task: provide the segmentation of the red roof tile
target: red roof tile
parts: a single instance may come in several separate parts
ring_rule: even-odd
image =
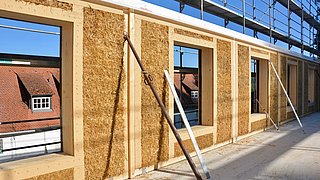
[[[27,130],[37,128],[41,128],[60,124],[60,120],[56,117],[60,117],[60,99],[59,94],[57,90],[53,76],[54,75],[59,79],[59,68],[24,67],[10,66],[0,66],[0,122],[12,122],[26,120],[33,120],[51,118],[57,118],[57,120],[43,121],[37,121],[25,123],[20,123],[4,124],[0,125],[0,132],[7,132]],[[25,88],[33,95],[40,93],[52,94],[51,100],[52,106],[52,111],[48,112],[33,112],[28,105],[28,101],[24,101],[23,96],[29,92],[24,92],[19,85],[18,80],[18,75],[23,83],[26,83]]]
[[[22,82],[25,87],[31,96],[36,95],[51,95],[53,94],[53,90],[51,88],[48,84],[48,83],[49,82],[44,79],[42,74],[38,73],[17,73],[19,78]]]

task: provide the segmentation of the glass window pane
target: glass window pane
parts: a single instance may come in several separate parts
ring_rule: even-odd
[[[199,50],[197,49],[182,47],[183,57],[182,65],[183,67],[198,68],[199,66],[198,67],[199,57]]]

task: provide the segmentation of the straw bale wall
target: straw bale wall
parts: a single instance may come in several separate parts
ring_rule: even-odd
[[[291,112],[287,112],[287,120],[295,118],[294,112],[293,111]]]
[[[84,135],[84,149],[85,157],[84,159],[86,179],[103,179],[110,177],[121,175],[124,171],[125,166],[124,127],[125,118],[124,117],[124,83],[125,79],[123,63],[123,46],[124,16],[99,10],[88,8],[84,8],[83,37],[83,97]]]
[[[281,87],[280,90],[280,121],[284,121],[287,120],[286,113],[287,115],[287,99],[285,93]],[[282,84],[283,82],[283,84],[285,88],[287,83],[286,64],[286,57],[284,56],[280,56],[280,73],[279,73]]]
[[[72,11],[73,8],[73,4],[65,2],[64,2],[57,0],[17,0],[15,1],[20,1],[33,4],[37,5],[41,5],[46,6],[58,8],[69,11]]]
[[[267,51],[259,50],[261,49],[251,48],[251,51],[256,52],[262,54],[268,55],[269,53]]]
[[[65,169],[63,170],[50,173],[41,175],[26,179],[24,180],[54,180],[61,179],[63,176],[63,179],[72,180],[74,179],[74,169],[72,168],[68,169]]]
[[[213,145],[213,135],[211,134],[207,134],[205,135],[204,135],[196,137],[196,140],[200,149],[205,149],[203,148],[209,147]],[[195,151],[194,147],[191,140],[189,138],[188,140],[184,140],[183,143],[188,152],[190,153]],[[183,153],[177,141],[174,145],[174,157],[182,156],[183,154]]]
[[[225,142],[231,139],[231,132],[232,110],[232,103],[231,92],[232,94],[231,85],[231,42],[226,41],[218,39],[217,42],[217,72],[218,70],[217,77],[217,106],[218,104],[217,111],[217,143]]]
[[[158,162],[168,160],[169,152],[169,127],[153,94],[149,86],[145,85],[142,76],[141,81],[142,86],[141,93],[141,110],[142,108],[141,117],[141,129],[142,166],[144,167],[156,164]],[[166,108],[168,108],[168,104],[169,90],[164,75],[164,69],[169,68],[169,30],[168,26],[158,24],[143,20],[141,21],[141,58],[143,63],[148,71],[153,77],[153,82],[156,89]]]
[[[276,76],[274,72],[270,67],[270,103],[270,115],[272,119],[276,122],[277,122],[278,118],[278,81]],[[270,61],[272,62],[276,69],[277,69],[278,65],[277,64],[277,54],[270,53]]]
[[[213,38],[208,36],[196,33],[189,31],[184,30],[176,28],[174,29],[174,33],[190,37],[204,40],[209,41],[213,41]]]
[[[249,47],[241,45],[238,45],[238,135],[243,135],[248,133],[249,131],[249,124],[250,114],[249,110],[250,94],[250,90],[249,86],[250,82],[250,75],[251,77],[249,70],[250,62],[249,51]]]
[[[251,123],[251,132],[263,129],[267,127],[267,119],[263,119],[263,120],[256,121]]]

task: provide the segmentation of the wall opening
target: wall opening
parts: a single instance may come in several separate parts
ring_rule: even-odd
[[[61,118],[61,100],[60,96],[61,86],[61,27],[4,18],[0,18],[0,36],[2,40],[0,47],[0,137],[1,141],[0,158],[0,163],[40,155],[62,151]]]
[[[250,108],[251,114],[264,113],[264,110],[267,110],[268,106],[268,102],[267,98],[268,94],[268,64],[267,60],[260,59],[258,58],[252,57],[251,60],[250,66],[251,72],[250,76],[251,86],[251,93],[250,91],[251,101],[250,100],[251,105]]]
[[[201,95],[201,50],[199,49],[188,47],[176,45],[174,47],[174,82],[176,90],[187,117],[190,124],[190,126],[200,125],[201,123],[200,109]],[[179,129],[185,127],[181,118],[178,108],[175,103],[174,110],[174,121],[175,127]]]

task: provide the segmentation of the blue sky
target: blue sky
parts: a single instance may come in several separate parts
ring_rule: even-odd
[[[0,47],[0,53],[7,53],[20,54],[37,55],[60,57],[60,35],[52,35],[30,32],[9,29],[0,27],[0,36],[1,40]],[[0,18],[0,25],[13,26],[53,32],[59,32],[61,28],[45,25]],[[288,22],[285,16],[287,12],[286,8],[277,3],[276,6],[275,17],[277,17],[277,21],[275,21],[276,30],[282,33],[286,34],[288,29],[287,26]],[[262,2],[266,2],[269,0],[256,0],[256,7],[262,11],[256,11],[256,16],[260,23],[267,25],[269,21],[268,16],[263,14],[263,12],[268,12],[268,5]],[[146,1],[175,11],[179,11],[179,3],[174,0],[144,0]],[[293,27],[292,34],[293,38],[300,38],[301,24],[299,23],[295,23],[295,21],[300,22],[300,19],[297,15],[293,14],[291,23]],[[242,13],[241,11],[242,1],[240,0],[228,0],[228,8],[240,14]],[[215,16],[208,13],[204,13],[204,20],[215,24],[223,26],[224,22],[221,18]],[[200,18],[200,10],[187,6],[186,5],[182,13],[198,18]],[[311,38],[308,32],[309,28],[305,22],[303,25],[303,31],[305,35],[305,42],[310,43],[309,38]],[[240,32],[242,32],[242,26],[230,22],[227,28]],[[253,13],[252,7],[250,5],[246,4],[247,17],[251,17]],[[269,37],[258,32],[259,39],[269,42]],[[286,43],[279,41],[275,44],[284,48],[289,47]],[[253,35],[253,31],[246,28],[246,34],[251,36]],[[211,0],[222,5],[222,0]],[[251,4],[254,0],[246,0],[247,3]],[[293,47],[294,51],[300,52],[300,50]],[[300,0],[296,0],[299,5]],[[307,2],[307,0],[302,0],[303,2]]]
[[[0,37],[1,41],[0,46],[0,52],[3,53],[21,54],[34,55],[48,56],[59,57],[60,55],[60,35],[54,35],[46,34],[16,30],[5,28],[0,28]],[[21,28],[25,28],[46,31],[60,33],[60,28],[58,27],[39,24],[25,22],[8,19],[0,18],[0,25],[13,26]]]
[[[274,23],[276,30],[286,35],[288,31],[287,8],[283,6],[276,2],[274,15],[276,19]],[[264,25],[269,26],[269,18],[267,14],[269,13],[268,8],[268,4],[265,3],[270,0],[255,0],[256,4],[256,20]],[[301,37],[300,33],[301,31],[301,23],[296,23],[301,21],[300,17],[292,13],[290,23],[292,28],[291,29],[292,38],[300,41]],[[172,0],[144,0],[144,1],[157,5],[179,12],[180,7],[179,2]],[[242,0],[228,0],[228,8],[242,15]],[[221,18],[220,18],[205,12],[204,15],[204,20],[218,25],[223,26],[225,21]],[[198,18],[200,18],[200,10],[186,5],[182,13]],[[304,35],[304,42],[310,44],[312,37],[309,33],[309,27],[307,23],[302,24]],[[245,5],[246,13],[246,17],[253,19],[253,7],[248,4],[253,4],[253,0],[246,0],[247,4]],[[234,23],[230,22],[227,27],[228,28],[242,33],[242,26]],[[269,42],[270,41],[269,37],[263,34],[259,33],[258,34],[259,39]],[[284,48],[288,48],[288,44],[277,40],[276,45]],[[294,1],[300,5],[302,2],[306,5],[308,5],[307,0],[296,0]],[[253,36],[253,31],[247,28],[246,29],[246,34],[252,36]],[[211,0],[214,2],[223,5],[223,0]],[[300,49],[293,47],[291,50],[295,51],[300,53]],[[312,12],[315,13],[315,9],[312,9]],[[305,55],[310,55],[306,51]],[[309,7],[303,7],[308,8]]]

